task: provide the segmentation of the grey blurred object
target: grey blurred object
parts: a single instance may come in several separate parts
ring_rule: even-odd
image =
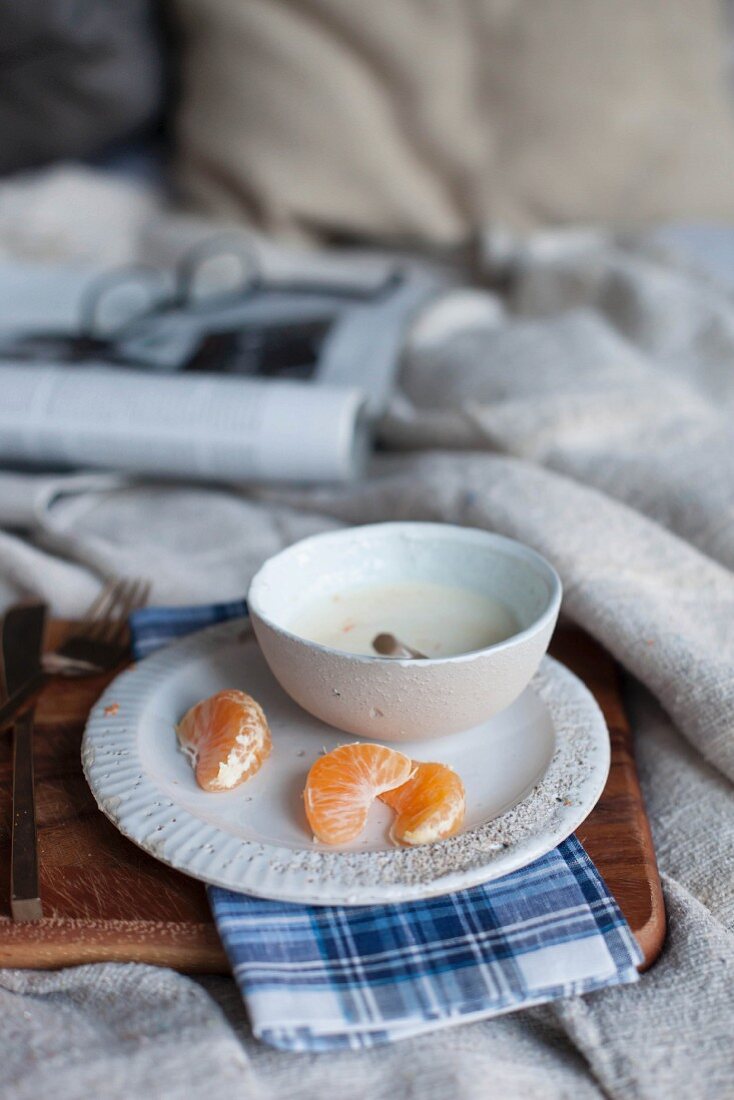
[[[163,100],[164,67],[154,6],[147,0],[22,0],[0,0],[0,174],[7,174],[57,159],[93,156],[143,131],[158,115]]]
[[[450,275],[434,270],[421,270],[394,262],[366,277],[270,278],[265,275],[255,246],[227,232],[202,241],[179,260],[172,289],[165,289],[160,272],[138,265],[101,274],[80,295],[78,328],[71,332],[62,330],[0,331],[0,362],[134,367],[159,374],[193,372],[318,383],[323,386],[364,389],[371,415],[381,415],[387,403],[410,326],[421,310],[452,284]],[[235,283],[225,288],[207,287],[206,270],[210,261],[235,260]],[[110,324],[118,294],[124,303],[124,292],[135,292],[137,307],[133,314]]]

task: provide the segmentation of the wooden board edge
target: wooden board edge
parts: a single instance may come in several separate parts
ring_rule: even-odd
[[[634,735],[623,711],[608,723],[611,740],[620,739],[624,744],[632,766],[626,766],[621,754],[612,765],[623,779],[625,787],[625,797],[639,806],[641,812],[637,815],[634,838],[649,889],[647,914],[642,922],[633,927],[633,922],[618,903],[643,954],[643,959],[637,968],[641,974],[652,967],[662,952],[667,932],[667,920],[662,887],[649,820],[634,758]],[[594,845],[589,845],[584,833],[585,821],[576,831],[576,836],[606,882],[603,855],[594,852]],[[608,889],[616,897],[613,886],[607,883]]]
[[[641,974],[654,965],[663,949],[667,933],[667,920],[662,885],[656,859],[651,829],[645,808],[644,798],[635,772],[635,784],[639,792],[639,797],[643,810],[641,825],[642,841],[646,849],[652,854],[646,861],[647,877],[651,887],[650,914],[646,922],[633,933],[643,953],[644,958],[637,968]]]
[[[133,926],[129,921],[81,921],[56,918],[20,925],[10,922],[3,928],[4,938],[0,948],[0,967],[36,970],[57,969],[86,964],[109,962],[133,962],[171,968],[184,973],[231,974],[231,968],[218,936],[214,923],[140,922]],[[84,925],[85,939],[79,940],[79,925]],[[63,961],[58,957],[63,950]],[[151,946],[154,935],[155,947]]]

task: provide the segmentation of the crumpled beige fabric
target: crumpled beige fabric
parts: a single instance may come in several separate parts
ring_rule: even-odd
[[[374,0],[366,3],[338,0],[174,0],[169,9],[180,32],[181,87],[178,99],[176,172],[179,189],[190,205],[210,216],[244,220],[270,233],[321,242],[338,239],[454,244],[491,222],[521,229],[572,223],[648,224],[654,220],[731,218],[733,212],[734,134],[724,70],[726,40],[720,0],[519,0]]]
[[[329,526],[397,518],[436,519],[491,528],[526,540],[554,560],[565,582],[564,612],[601,640],[625,667],[642,776],[665,887],[670,930],[662,958],[641,982],[364,1053],[308,1056],[281,1054],[253,1041],[236,988],[225,978],[190,980],[168,971],[126,965],[85,967],[56,974],[0,973],[3,1096],[15,1100],[51,1091],[63,1100],[92,1095],[111,1100],[156,1094],[172,1098],[219,1094],[322,1100],[324,1095],[520,1100],[612,1097],[616,1100],[724,1100],[732,1095],[734,1012],[734,488],[732,418],[734,392],[734,306],[728,293],[665,258],[594,235],[545,237],[510,255],[511,291],[504,305],[488,294],[485,309],[425,318],[414,331],[397,396],[381,430],[388,452],[377,457],[370,477],[360,486],[292,491],[212,489],[0,476],[0,513],[19,530],[2,535],[3,599],[35,589],[56,597],[67,614],[82,607],[100,573],[136,570],[152,576],[156,601],[240,596],[260,561],[287,542]]]

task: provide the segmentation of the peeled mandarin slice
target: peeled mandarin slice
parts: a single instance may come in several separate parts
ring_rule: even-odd
[[[309,771],[304,792],[305,811],[311,828],[316,838],[326,844],[335,845],[348,843],[357,837],[366,824],[370,807],[377,797],[402,785],[409,779],[414,766],[410,759],[398,751],[375,744],[365,743],[354,743],[339,747],[318,759]]]
[[[465,790],[461,778],[449,767],[438,763],[418,763],[412,776],[404,785],[380,795],[381,800],[393,809],[397,815],[391,831],[391,836],[396,842],[410,846],[428,843],[446,838],[457,832],[463,823],[465,812]]]
[[[261,707],[251,696],[239,690],[225,690],[199,702],[188,711],[177,727],[177,735],[181,747],[191,761],[197,782],[204,790],[213,792],[231,790],[256,773],[271,751],[271,738],[267,720]]]

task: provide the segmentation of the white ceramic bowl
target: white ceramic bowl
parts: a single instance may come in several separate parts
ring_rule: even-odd
[[[254,631],[270,669],[288,694],[306,710],[338,729],[379,741],[392,742],[429,739],[470,728],[510,705],[526,688],[547,649],[558,615],[562,592],[560,579],[550,564],[533,550],[515,541],[481,530],[442,524],[399,522],[356,527],[307,538],[268,560],[253,579],[247,598]],[[347,653],[298,636],[288,626],[313,600],[365,586],[403,583],[407,581],[436,583],[469,588],[506,604],[520,625],[519,631],[503,641],[480,650],[453,656],[415,661]]]

